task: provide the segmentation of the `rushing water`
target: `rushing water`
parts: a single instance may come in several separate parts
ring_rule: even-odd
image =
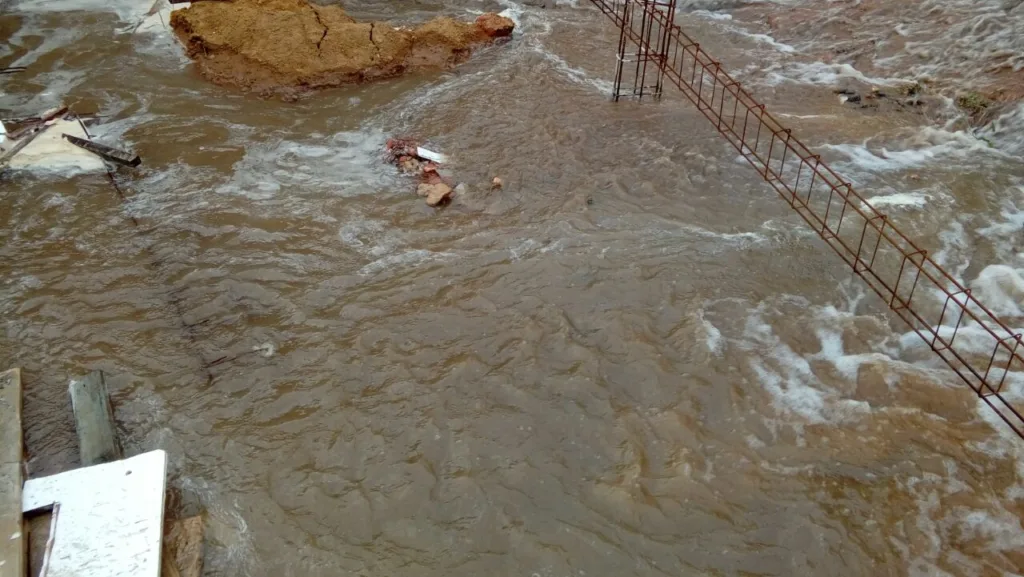
[[[129,453],[163,447],[171,457],[172,484],[207,515],[206,574],[263,576],[590,575],[904,575],[1007,576],[1024,574],[1024,444],[932,358],[692,109],[675,94],[657,103],[608,102],[617,33],[586,1],[544,9],[512,3],[435,2],[352,1],[345,5],[355,17],[415,21],[434,15],[503,10],[520,24],[513,42],[485,50],[454,71],[323,92],[297,103],[258,100],[204,83],[161,27],[138,27],[149,7],[131,2],[9,0],[0,16],[3,64],[29,66],[29,72],[0,78],[4,116],[26,116],[60,102],[103,117],[94,134],[140,152],[144,165],[115,173],[122,200],[104,173],[8,174],[0,184],[0,311],[4,320],[0,366],[24,366],[30,472],[36,476],[72,467],[77,457],[66,389],[69,377],[105,369]],[[901,29],[926,56],[895,57],[884,49],[845,61],[827,58],[810,24],[775,32],[762,18],[801,10],[836,11],[851,4],[806,0],[775,3],[685,2],[679,20],[870,197],[1015,326],[1024,325],[1022,111],[1013,108],[986,129],[968,130],[944,91],[927,112],[864,110],[839,103],[830,88],[849,79],[881,84],[928,74],[951,86],[979,79],[954,72],[994,57],[1012,73],[1020,64],[1024,6],[998,15],[999,2],[930,2],[936,33],[923,19]],[[452,171],[469,190],[444,210],[426,208],[410,181],[379,161],[386,137],[419,136],[453,158]],[[860,23],[830,12],[821,17],[885,39],[906,15],[883,11]],[[973,56],[946,47],[947,33],[965,34],[982,18]]]

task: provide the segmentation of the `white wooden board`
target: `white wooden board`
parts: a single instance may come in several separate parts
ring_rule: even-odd
[[[24,486],[22,508],[25,513],[59,503],[53,547],[50,555],[46,577],[159,577],[166,477],[166,453],[160,449],[124,460],[75,470],[51,476],[27,481]]]
[[[91,172],[104,170],[105,166],[102,160],[97,156],[71,144],[61,137],[63,133],[85,139],[88,137],[77,120],[56,120],[10,160],[9,167],[13,169],[20,169],[60,171],[80,171]]]

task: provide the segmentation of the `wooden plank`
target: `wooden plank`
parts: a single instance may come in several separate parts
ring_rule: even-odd
[[[66,134],[61,135],[70,143],[109,161],[126,166],[136,167],[141,163],[141,159],[138,155],[89,140]]]
[[[69,388],[79,441],[80,459],[82,466],[90,466],[117,460],[123,456],[118,437],[103,373],[96,370],[83,379],[71,381]]]
[[[53,506],[59,507],[52,536],[53,545],[46,563],[48,577],[159,577],[166,477],[166,453],[160,449],[124,460],[74,470],[47,477],[27,481],[24,486],[22,512],[26,513]]]
[[[63,116],[68,112],[68,108],[66,106],[58,108],[52,109],[45,112],[39,117],[26,126],[9,134],[9,138],[13,140],[17,140],[32,132],[36,132],[44,128],[47,122]]]
[[[26,560],[26,543],[21,508],[23,473],[23,441],[21,417],[22,403],[22,386],[20,369],[16,368],[0,373],[0,502],[0,577],[24,577]]]
[[[201,515],[175,521],[164,535],[163,563],[163,570],[162,577],[201,577],[203,556],[203,524]]]

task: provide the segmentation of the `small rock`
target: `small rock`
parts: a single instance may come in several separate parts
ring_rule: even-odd
[[[492,188],[496,188],[495,189],[504,187],[503,186],[503,181],[499,176],[498,178],[497,176],[493,178],[492,183]]]
[[[490,38],[498,38],[511,36],[515,25],[511,19],[492,13],[480,15],[476,20],[476,26]]]
[[[403,156],[398,161],[399,170],[409,173],[418,172],[422,166],[419,160],[409,156]]]
[[[441,183],[442,184],[428,185],[431,188],[426,197],[426,204],[429,206],[436,206],[448,199],[449,199],[453,191],[448,185]]]

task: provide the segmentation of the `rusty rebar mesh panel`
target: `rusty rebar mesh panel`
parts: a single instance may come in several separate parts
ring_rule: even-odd
[[[922,249],[858,194],[854,187],[790,132],[674,22],[674,0],[590,0],[620,28],[620,55],[632,53],[640,65],[657,67],[658,87],[663,80],[677,87],[756,171],[881,299],[1016,433],[1024,438],[1024,416],[1017,404],[1006,396],[1012,375],[1024,373],[1024,347],[1021,339]],[[639,66],[635,74],[634,91],[643,89],[648,70]],[[616,97],[621,79],[617,72]]]

